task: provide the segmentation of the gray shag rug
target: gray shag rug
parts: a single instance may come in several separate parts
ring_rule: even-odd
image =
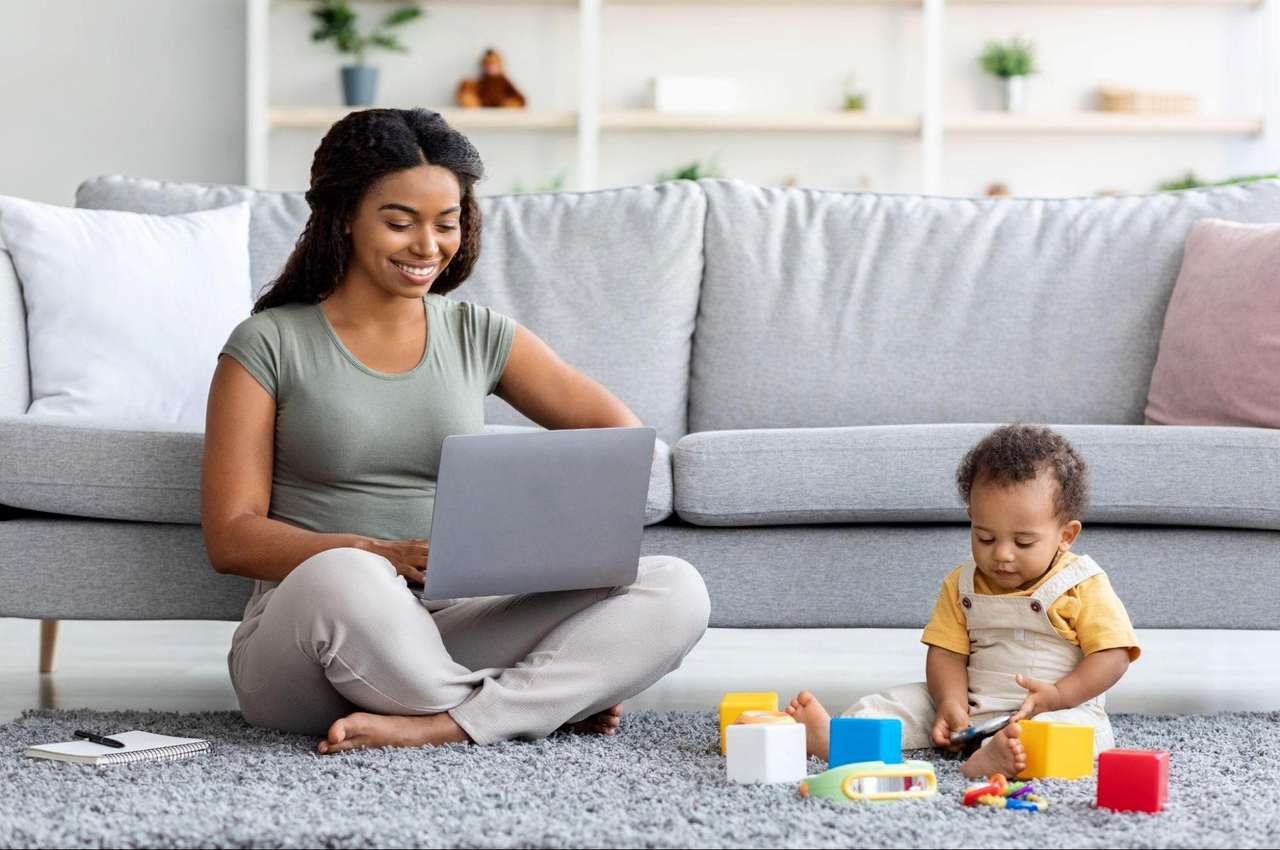
[[[795,785],[745,786],[726,782],[713,713],[639,713],[626,716],[621,734],[612,738],[559,735],[534,743],[366,751],[318,757],[312,739],[253,729],[234,713],[31,711],[0,727],[0,847],[851,847],[1275,847],[1280,841],[1280,712],[1173,716],[1116,715],[1112,720],[1120,747],[1171,750],[1170,802],[1161,815],[1117,814],[1093,808],[1094,780],[1043,782],[1050,812],[1032,813],[961,807],[958,761],[935,752],[918,754],[934,762],[940,793],[930,800],[872,804],[841,804],[799,797]],[[73,728],[146,731],[212,740],[212,752],[177,763],[95,767],[21,758],[25,745],[69,739]]]

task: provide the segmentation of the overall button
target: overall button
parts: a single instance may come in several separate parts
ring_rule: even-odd
[[[1042,611],[1042,607],[1040,602],[1033,600],[1030,606],[1032,611],[1038,614]]]
[[[968,609],[972,607],[972,601],[967,597],[962,597],[961,603],[964,608]]]

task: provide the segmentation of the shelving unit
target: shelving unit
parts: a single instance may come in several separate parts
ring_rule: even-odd
[[[1257,141],[1265,147],[1267,161],[1280,162],[1280,0],[1107,0],[803,0],[806,6],[878,6],[910,8],[920,17],[923,53],[922,108],[918,114],[801,112],[664,113],[642,109],[610,109],[600,103],[602,8],[607,5],[680,6],[679,0],[428,0],[427,5],[462,4],[576,6],[579,56],[577,109],[569,111],[437,108],[458,129],[576,133],[576,189],[597,187],[601,134],[635,131],[748,133],[883,134],[914,137],[920,142],[920,171],[923,190],[933,194],[940,190],[946,135],[995,134],[1225,136]],[[1258,17],[1269,33],[1265,53],[1269,65],[1265,115],[1149,115],[1097,112],[1045,113],[947,113],[943,107],[944,17],[948,6],[1183,6],[1222,7]],[[270,133],[297,129],[324,129],[352,110],[342,107],[298,107],[268,103],[269,48],[268,19],[272,0],[247,0],[247,184],[267,186]],[[782,0],[696,0],[699,5],[748,6],[778,5]]]

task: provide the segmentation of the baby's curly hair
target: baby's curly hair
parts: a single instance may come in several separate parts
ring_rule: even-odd
[[[1086,505],[1088,477],[1086,464],[1071,444],[1059,434],[1044,426],[1019,423],[1014,423],[996,429],[968,451],[957,470],[956,480],[963,503],[969,506],[973,484],[979,479],[999,484],[1013,484],[1035,479],[1042,469],[1050,469],[1058,484],[1055,500],[1055,512],[1059,520],[1065,522],[1081,518]]]

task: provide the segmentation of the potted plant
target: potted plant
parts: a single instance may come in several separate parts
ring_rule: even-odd
[[[355,64],[341,67],[341,76],[345,102],[347,106],[370,105],[375,101],[378,68],[365,65],[365,52],[374,47],[403,53],[408,51],[390,31],[422,16],[425,12],[415,5],[402,6],[389,13],[375,30],[363,34],[356,29],[357,14],[349,6],[347,0],[316,0],[318,6],[311,14],[320,24],[312,34],[312,40],[318,42],[333,38],[340,53],[355,55]]]
[[[1034,59],[1034,47],[1030,42],[1015,36],[1006,43],[988,42],[979,59],[982,68],[1003,81],[1003,105],[1005,110],[1011,112],[1021,112],[1025,106],[1025,77],[1037,71]]]

